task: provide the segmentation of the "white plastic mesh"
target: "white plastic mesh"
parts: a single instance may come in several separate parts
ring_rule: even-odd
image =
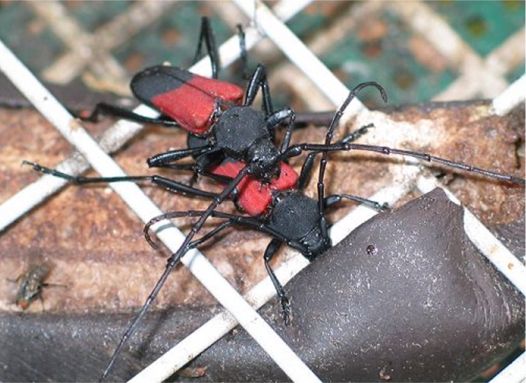
[[[234,316],[225,311],[217,315],[133,379],[133,381],[160,381],[168,377],[233,328],[239,321],[245,328],[269,353],[294,381],[315,381],[316,377],[310,371],[275,334],[270,334],[271,329],[236,293],[197,251],[185,257],[185,263]],[[247,49],[251,49],[265,33],[274,43],[319,89],[337,107],[350,92],[293,33],[282,20],[288,20],[311,1],[282,0],[271,12],[263,3],[241,0],[233,1],[252,21],[252,28],[246,29]],[[142,128],[137,124],[121,121],[108,130],[99,146],[84,136],[81,129],[70,130],[71,118],[51,98],[44,99],[45,90],[39,93],[29,74],[19,67],[15,60],[2,59],[0,66],[8,76],[17,78],[18,86],[32,96],[32,101],[55,124],[64,128],[62,132],[101,175],[114,176],[123,173],[109,157],[102,156],[101,151],[114,152]],[[445,56],[457,57],[459,52],[466,49],[459,36],[424,3],[416,1],[411,3],[397,3],[394,9],[417,31],[421,32],[439,50],[443,47]],[[466,231],[474,243],[521,292],[526,293],[526,268],[488,231],[482,231],[480,222],[466,210]],[[38,181],[26,187],[0,206],[0,230],[5,227],[64,186],[65,181],[52,177],[44,176]],[[369,198],[392,204],[404,196],[415,182],[423,193],[436,184],[436,180],[423,177],[417,167],[408,166],[404,170],[405,182],[384,188]],[[135,185],[113,184],[114,189],[145,222],[160,212]],[[494,114],[502,115],[524,99],[526,93],[524,76],[493,100]],[[335,225],[330,234],[336,243],[347,235],[349,231],[375,214],[369,209],[359,207]],[[274,288],[267,277],[244,297],[253,307],[258,308],[274,295]],[[308,263],[298,254],[283,264],[276,272],[281,281],[286,282]],[[498,376],[493,381],[517,381],[523,376],[525,355],[521,356]],[[481,93],[488,95],[482,81],[467,90],[462,86],[468,73],[462,73],[458,80],[442,95],[453,94],[460,85],[465,98]],[[238,46],[237,38],[233,37],[221,47],[220,52],[223,64],[228,65],[237,58]],[[90,165],[77,156],[61,164],[58,169],[77,175]],[[462,57],[484,73],[491,69],[491,61],[499,52],[484,61],[468,50]],[[378,116],[369,114],[367,109],[358,100],[348,109],[347,116],[356,115],[370,123]],[[174,251],[183,236],[174,229],[158,234]],[[208,76],[210,71],[207,61],[203,60],[190,70]],[[497,70],[492,75],[497,84],[505,83],[501,72]],[[152,116],[156,113],[141,105],[136,112]],[[444,39],[435,36],[447,36],[457,51],[451,51],[451,44],[444,46]],[[2,45],[1,58],[10,55]],[[432,20],[423,26],[417,20]],[[427,18],[412,17],[419,12]],[[363,4],[362,8],[379,6]],[[39,10],[44,14],[50,10]],[[513,269],[507,266],[513,262]]]

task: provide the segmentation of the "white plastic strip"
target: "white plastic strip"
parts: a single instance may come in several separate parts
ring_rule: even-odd
[[[196,277],[224,307],[232,313],[246,330],[293,381],[304,382],[313,382],[320,381],[288,346],[217,271],[202,254],[195,250],[189,252],[183,257],[182,261]],[[32,74],[12,53],[4,44],[0,41],[0,68],[13,83],[34,105],[91,164],[96,171],[102,176],[125,176],[124,172],[120,168],[108,155],[101,150],[93,139],[67,111],[42,85]],[[109,184],[139,217],[145,222],[162,213],[140,189],[137,185],[131,183]],[[172,226],[157,235],[171,251],[176,251],[184,239],[184,235]]]
[[[9,225],[67,184],[65,180],[55,177],[48,177],[42,176],[36,181],[26,186],[1,204],[0,207],[0,232],[8,227]],[[121,120],[105,132],[98,143],[105,152],[110,153],[118,150],[129,140],[142,130],[142,126],[134,123],[126,122],[125,127],[121,129],[122,124],[125,120]],[[56,168],[68,174],[78,174],[87,170],[90,166],[83,157],[76,152],[69,158],[59,164]],[[150,108],[138,108],[143,115],[152,115]]]
[[[237,325],[237,321],[227,312],[223,310],[213,318],[204,324],[133,378],[129,383],[147,383],[153,381],[164,381],[220,339]],[[331,227],[330,232],[331,239],[335,245],[348,235],[354,229],[375,215],[376,211],[366,206],[360,205],[346,216]],[[309,264],[308,260],[296,251],[289,250],[289,254],[295,254],[290,258],[274,271],[280,281],[284,285]],[[257,310],[277,294],[268,276],[249,291],[244,298]],[[390,205],[394,205],[402,196],[406,194],[412,186],[412,181],[384,188],[368,199],[382,203],[386,202]]]
[[[0,232],[9,225],[67,184],[58,178],[42,177],[39,180],[27,186],[0,205]],[[104,151],[110,153],[118,149],[142,130],[142,126],[130,121],[120,120],[105,132],[100,144]],[[219,53],[221,62],[224,67],[232,64],[240,56],[239,39],[236,34],[219,47]],[[304,8],[312,0],[303,0],[299,1],[282,1],[275,6],[276,14],[284,20],[288,20]],[[57,166],[57,169],[73,175],[77,175],[88,169],[89,165],[84,158],[75,155]],[[248,51],[258,42],[264,37],[257,29],[250,27],[245,29],[246,47]],[[189,69],[194,73],[206,76],[211,76],[210,60],[205,57]],[[156,111],[144,105],[140,105],[133,111],[144,116],[155,117],[159,115]]]
[[[239,8],[243,10],[253,21],[257,27],[262,29],[267,35],[297,67],[303,71],[307,77],[316,83],[321,91],[337,106],[341,105],[350,92],[347,88],[298,38],[293,32],[289,29],[260,1],[233,0]],[[347,109],[345,115],[350,116],[366,109],[358,99],[354,99]]]
[[[464,208],[464,228],[467,235],[473,243],[488,259],[497,269],[509,279],[522,294],[526,295],[526,267],[472,214],[468,209]],[[426,193],[439,186],[445,191],[449,199],[459,205],[461,205],[460,201],[447,189],[439,185],[435,179],[421,176],[416,183],[421,192]]]
[[[492,101],[492,107],[491,112],[496,115],[503,116],[513,109],[517,105],[524,102],[526,98],[526,75],[522,75],[519,79],[514,82],[503,92]]]
[[[489,383],[524,383],[526,380],[526,353],[523,353],[518,357],[509,365],[490,381]]]

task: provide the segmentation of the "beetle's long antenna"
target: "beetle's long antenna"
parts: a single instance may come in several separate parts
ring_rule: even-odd
[[[339,142],[330,145],[310,144],[300,144],[292,146],[280,157],[283,159],[294,157],[300,155],[303,151],[322,152],[345,151],[363,151],[374,152],[385,155],[390,155],[392,154],[406,156],[429,162],[440,164],[452,168],[459,169],[465,171],[508,182],[522,186],[526,186],[526,180],[522,178],[508,174],[498,172],[473,166],[462,162],[458,162],[428,154],[428,153],[405,150],[382,146],[349,143],[345,138]]]
[[[364,82],[354,87],[349,94],[343,103],[335,113],[330,124],[326,136],[325,143],[326,147],[330,145],[334,132],[335,127],[338,125],[343,113],[352,100],[355,98],[357,93],[364,88],[370,86],[376,87],[380,92],[383,100],[387,103],[387,94],[384,88],[376,82]],[[318,182],[317,186],[318,190],[318,198],[320,219],[324,219],[324,178],[328,157],[328,151],[323,151],[320,163]]]
[[[452,168],[454,168],[482,175],[488,177],[497,179],[519,185],[524,187],[526,184],[526,180],[522,178],[515,176],[490,170],[477,167],[467,164],[431,155],[427,153],[399,149],[382,146],[348,143],[343,143],[341,148],[337,150],[353,150],[374,152],[386,155],[394,154],[412,157],[424,161],[437,163]]]
[[[102,375],[100,380],[104,380],[108,374],[120,353],[125,343],[135,330],[138,324],[150,306],[157,296],[160,290],[166,281],[167,277],[179,262],[182,257],[189,249],[189,245],[192,239],[202,227],[207,219],[212,213],[218,205],[224,201],[238,185],[244,177],[248,174],[249,166],[244,166],[238,174],[228,185],[213,201],[199,218],[197,222],[193,225],[190,232],[186,237],[184,241],[177,251],[168,259],[166,267],[163,273],[155,285],[141,309],[135,317],[122,337],[109,362]]]

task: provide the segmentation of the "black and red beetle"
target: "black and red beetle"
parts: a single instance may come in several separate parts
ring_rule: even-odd
[[[298,174],[286,163],[276,159],[289,146],[295,114],[289,107],[273,112],[264,66],[258,65],[248,84],[243,103],[239,105],[243,97],[243,90],[235,85],[214,79],[205,78],[176,67],[160,65],[146,69],[134,76],[131,82],[131,89],[138,99],[161,112],[162,116],[158,118],[149,118],[106,104],[99,104],[90,118],[104,112],[141,122],[157,123],[167,126],[177,126],[189,131],[188,148],[167,151],[148,158],[147,162],[150,167],[178,168],[177,160],[193,156],[196,160],[193,168],[196,173],[223,179],[233,179],[246,164],[251,164],[251,169],[237,184],[232,194],[239,208],[251,215],[256,216],[265,213],[272,199],[272,192],[286,190],[294,187],[298,180]],[[163,177],[148,177],[154,183],[173,190],[189,193],[191,188],[176,182],[170,183]],[[280,150],[274,144],[274,130],[287,120],[288,128]],[[259,89],[262,89],[264,112],[260,112],[251,106]],[[138,180],[121,178],[117,180]]]

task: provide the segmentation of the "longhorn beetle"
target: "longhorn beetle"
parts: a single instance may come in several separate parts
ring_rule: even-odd
[[[266,71],[263,65],[258,65],[249,82],[242,105],[236,105],[242,97],[242,90],[234,85],[202,77],[176,67],[166,66],[157,66],[146,69],[135,76],[131,82],[131,88],[137,98],[168,116],[155,119],[138,116],[137,121],[144,122],[159,123],[165,126],[181,126],[192,134],[201,134],[204,139],[194,138],[189,139],[191,148],[173,150],[150,157],[146,160],[150,167],[179,168],[178,160],[192,156],[197,157],[194,168],[198,173],[218,177],[235,178],[242,166],[238,161],[251,164],[251,172],[246,171],[242,178],[249,175],[258,180],[258,184],[248,188],[242,188],[247,192],[239,192],[246,180],[238,187],[238,204],[243,209],[253,216],[265,212],[271,200],[271,190],[287,190],[296,184],[298,176],[294,170],[284,162],[275,160],[289,146],[295,115],[291,108],[284,108],[274,112],[266,78]],[[280,149],[274,144],[274,129],[284,121],[288,121],[288,127]],[[263,113],[251,107],[260,87],[263,93]],[[165,182],[158,177],[150,179],[154,183]],[[120,117],[133,118],[120,110]],[[264,187],[260,182],[267,183],[269,187]],[[224,159],[237,161],[233,163]]]
[[[179,168],[177,161],[190,156],[198,156],[194,170],[201,174],[209,174],[220,179],[239,178],[226,196],[234,195],[240,208],[252,215],[259,215],[266,211],[271,200],[272,190],[286,190],[293,187],[298,179],[297,173],[287,164],[277,158],[289,147],[295,114],[289,107],[270,113],[271,103],[264,66],[259,65],[252,76],[246,91],[245,102],[240,106],[234,106],[221,97],[215,80],[202,77],[175,67],[161,66],[146,69],[134,77],[131,86],[138,98],[143,97],[145,103],[154,98],[153,93],[160,93],[160,99],[169,99],[173,110],[178,100],[195,100],[187,107],[194,107],[201,113],[201,108],[212,113],[205,119],[193,120],[193,129],[203,123],[207,126],[205,139],[199,146],[168,151],[148,158],[147,162],[150,167]],[[210,193],[205,192],[160,176],[103,178],[98,181],[91,179],[87,182],[107,182],[148,180],[157,185],[179,192],[210,197]],[[279,150],[274,143],[273,130],[282,122],[288,120],[288,128]],[[251,107],[260,86],[263,90],[265,114]],[[178,122],[162,117],[158,119],[147,119],[147,122],[164,122],[169,125],[176,126]],[[191,108],[185,110],[186,120],[192,119],[196,116]],[[46,168],[26,161],[38,171],[47,172]],[[209,158],[219,159],[219,165],[213,168]],[[83,177],[71,179],[76,182],[84,183]],[[154,85],[167,87],[167,92],[155,87]],[[215,94],[208,91],[208,87],[218,90]],[[249,170],[244,164],[250,164]],[[64,174],[62,178],[71,178]]]
[[[400,154],[495,178],[524,186],[524,179],[483,169],[418,152],[368,145],[350,143],[357,136],[353,133],[335,144],[331,144],[333,132],[339,121],[343,112],[358,90],[368,85],[373,85],[380,89],[384,97],[383,89],[377,83],[364,83],[354,88],[332,119],[324,145],[302,144],[292,146],[274,158],[275,163],[298,155],[305,151],[311,151],[303,166],[297,190],[274,192],[271,205],[267,213],[257,218],[220,212],[215,209],[234,189],[241,181],[245,175],[250,173],[255,165],[247,163],[221,193],[212,195],[213,201],[205,211],[177,211],[164,214],[149,221],[144,230],[148,242],[153,243],[149,235],[150,227],[161,220],[179,217],[198,217],[198,221],[193,226],[182,245],[168,260],[165,270],[140,310],[121,339],[103,375],[107,375],[126,341],[134,331],[140,320],[156,297],[169,274],[188,250],[198,246],[229,226],[235,225],[246,226],[268,234],[273,237],[264,254],[265,266],[280,297],[283,318],[288,322],[290,313],[289,300],[271,268],[269,262],[282,244],[284,243],[298,250],[309,260],[313,259],[331,246],[324,210],[345,198],[366,203],[382,211],[386,207],[371,201],[347,194],[338,194],[325,197],[323,181],[328,154],[332,151],[353,150],[372,151],[384,154]],[[312,166],[315,156],[322,153],[318,182],[318,200],[310,199],[301,192]],[[193,238],[209,216],[225,220],[219,226],[194,241]],[[59,173],[47,168],[37,168],[37,170],[84,183],[90,180],[85,178],[80,179]]]

